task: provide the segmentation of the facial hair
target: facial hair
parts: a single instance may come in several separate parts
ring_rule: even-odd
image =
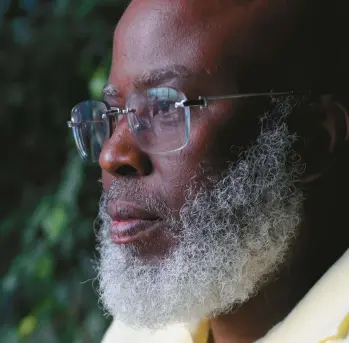
[[[118,246],[112,243],[109,234],[111,220],[106,211],[106,202],[113,195],[103,194],[100,206],[101,228],[99,235],[100,247],[100,259],[97,263],[100,299],[103,306],[115,319],[135,328],[159,329],[174,323],[193,324],[206,317],[227,313],[237,306],[245,302],[259,290],[262,284],[282,266],[297,233],[301,217],[302,193],[294,186],[300,169],[296,162],[289,164],[290,160],[296,160],[292,147],[296,137],[288,131],[285,119],[292,110],[290,101],[277,102],[273,112],[261,119],[262,129],[255,143],[235,163],[231,162],[226,171],[220,175],[216,175],[214,185],[210,177],[210,187],[204,185],[198,190],[193,185],[188,188],[186,200],[177,218],[168,214],[166,229],[178,232],[178,246],[165,257],[154,263],[143,261],[129,246]],[[149,199],[153,207],[155,202]]]

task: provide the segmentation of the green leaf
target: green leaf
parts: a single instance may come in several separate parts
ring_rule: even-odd
[[[112,58],[112,52],[110,51],[107,56],[96,70],[92,76],[89,83],[89,90],[92,98],[95,99],[100,99],[102,94],[102,90],[104,86],[107,82]]]
[[[66,205],[70,210],[72,212],[76,211],[75,206],[76,202],[83,180],[84,173],[83,172],[83,163],[80,158],[77,154],[72,154],[63,172],[62,181],[58,191],[57,197],[57,201],[61,203]]]
[[[47,279],[52,275],[53,269],[53,261],[51,256],[47,254],[42,256],[36,261],[35,272],[36,276],[40,279]]]
[[[43,229],[49,242],[54,244],[60,241],[68,223],[68,217],[67,210],[65,206],[60,204],[52,209],[51,213],[47,216],[43,222]]]
[[[37,324],[37,319],[35,316],[31,315],[29,315],[22,319],[20,323],[19,324],[18,331],[20,338],[25,338],[31,335],[35,331]]]
[[[107,78],[105,70],[103,68],[99,68],[94,74],[89,83],[89,88],[91,96],[94,99],[99,99],[101,98],[102,90],[105,85],[107,82]]]
[[[35,240],[35,237],[39,229],[42,222],[46,219],[49,214],[50,210],[52,206],[52,198],[53,197],[47,196],[43,198],[42,198],[33,214],[30,219],[23,236],[23,245],[26,246]]]
[[[93,9],[96,5],[96,1],[90,0],[84,0],[82,4],[78,7],[78,12],[77,12],[80,17],[84,17],[88,15]]]
[[[2,278],[2,292],[5,293],[9,293],[13,292],[18,285],[19,282],[18,281],[17,275],[14,273],[10,272]]]

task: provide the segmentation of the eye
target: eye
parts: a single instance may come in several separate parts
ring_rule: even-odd
[[[168,112],[170,108],[170,105],[174,103],[167,100],[159,100],[157,106],[158,104],[159,111],[166,112]]]
[[[175,108],[174,107],[175,102],[171,100],[164,99],[160,99],[153,102],[152,111],[153,116],[160,115],[167,115],[172,113]]]

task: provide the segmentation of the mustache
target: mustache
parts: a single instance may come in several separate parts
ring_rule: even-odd
[[[100,206],[102,210],[106,210],[108,202],[120,201],[124,201],[135,204],[135,205],[161,217],[172,214],[172,212],[167,204],[166,198],[154,191],[155,187],[149,187],[147,188],[137,180],[133,179],[119,179],[113,181],[108,191],[103,191],[101,199]]]

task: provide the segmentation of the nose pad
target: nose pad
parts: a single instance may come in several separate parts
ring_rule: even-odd
[[[148,118],[136,115],[135,113],[130,113],[130,115],[128,117],[128,121],[130,130],[132,134],[144,131],[145,130],[150,130],[152,129],[152,125],[150,120]]]

